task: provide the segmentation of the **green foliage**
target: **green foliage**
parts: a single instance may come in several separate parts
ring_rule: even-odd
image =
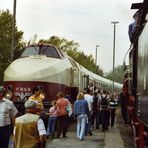
[[[75,42],[72,40],[73,41],[68,41],[68,40],[64,38],[60,38],[57,36],[51,36],[50,38],[46,40],[42,39],[38,42],[42,43],[46,43],[55,45],[56,47],[64,51],[65,52],[67,52],[67,50],[77,50],[79,46],[79,44]]]
[[[2,82],[3,76],[4,71],[9,64],[10,64],[11,60],[10,61],[11,57],[11,48],[12,32],[12,27],[13,15],[8,11],[10,10],[5,10],[7,11],[0,11],[0,83]],[[18,31],[16,24],[15,26],[15,36],[14,40],[15,46],[14,52],[15,56],[17,55],[20,49],[23,45],[22,40],[23,33],[22,31]]]
[[[85,55],[85,53],[81,51],[78,51],[79,44],[75,42],[72,40],[73,41],[68,41],[68,40],[64,38],[60,38],[56,36],[53,36],[46,40],[42,39],[39,42],[51,44],[55,45],[57,47],[65,52],[72,58],[77,62],[87,69],[93,72],[95,72],[95,64],[94,59],[92,55]],[[98,66],[97,70],[97,74],[102,75],[103,75],[103,72],[101,68],[100,70]]]
[[[123,70],[123,66],[120,65],[114,68],[114,81],[117,82],[122,83],[123,77],[124,75]],[[112,70],[107,74],[106,78],[113,80],[113,71]]]

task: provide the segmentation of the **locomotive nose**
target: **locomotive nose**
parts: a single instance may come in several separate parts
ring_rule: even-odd
[[[50,59],[50,61],[49,62],[46,58],[40,57],[35,57],[33,58],[24,58],[16,60],[12,63],[9,66],[5,71],[4,76],[4,81],[11,81],[15,80],[19,81],[23,81],[28,80],[26,81],[33,80],[42,80],[43,76],[44,78],[46,77],[53,74],[54,65],[58,63],[59,60],[57,59]]]

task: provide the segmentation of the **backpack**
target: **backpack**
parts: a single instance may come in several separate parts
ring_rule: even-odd
[[[102,109],[107,109],[108,108],[108,104],[107,95],[106,97],[102,97],[101,95],[101,100],[100,104]]]

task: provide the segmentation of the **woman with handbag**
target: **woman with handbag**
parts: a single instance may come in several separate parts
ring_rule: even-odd
[[[69,119],[67,109],[67,105],[71,103],[66,99],[64,97],[63,91],[62,93],[61,91],[57,93],[58,100],[57,101],[57,137],[58,139],[61,135],[62,132],[63,138],[64,138],[68,137],[66,136],[68,125],[68,117]]]

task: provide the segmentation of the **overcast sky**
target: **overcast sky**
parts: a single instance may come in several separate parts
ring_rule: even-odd
[[[119,21],[116,27],[116,45],[115,62],[115,66],[122,64],[125,53],[129,49],[130,43],[128,37],[128,25],[133,21],[132,17],[136,10],[131,10],[130,7],[133,2],[140,2],[143,0],[17,0],[17,4],[16,19],[18,28],[24,32],[24,39],[28,40],[34,36],[37,32],[38,39],[47,39],[53,35],[66,38],[68,40],[73,40],[80,44],[79,50],[84,51],[87,55],[92,54],[95,59],[95,51],[96,45],[99,45],[98,52],[98,56],[97,64],[102,68],[104,72],[109,72],[112,68],[112,63],[113,41],[113,26],[110,21]],[[0,0],[0,9],[9,9],[12,13],[13,7],[13,0]]]

